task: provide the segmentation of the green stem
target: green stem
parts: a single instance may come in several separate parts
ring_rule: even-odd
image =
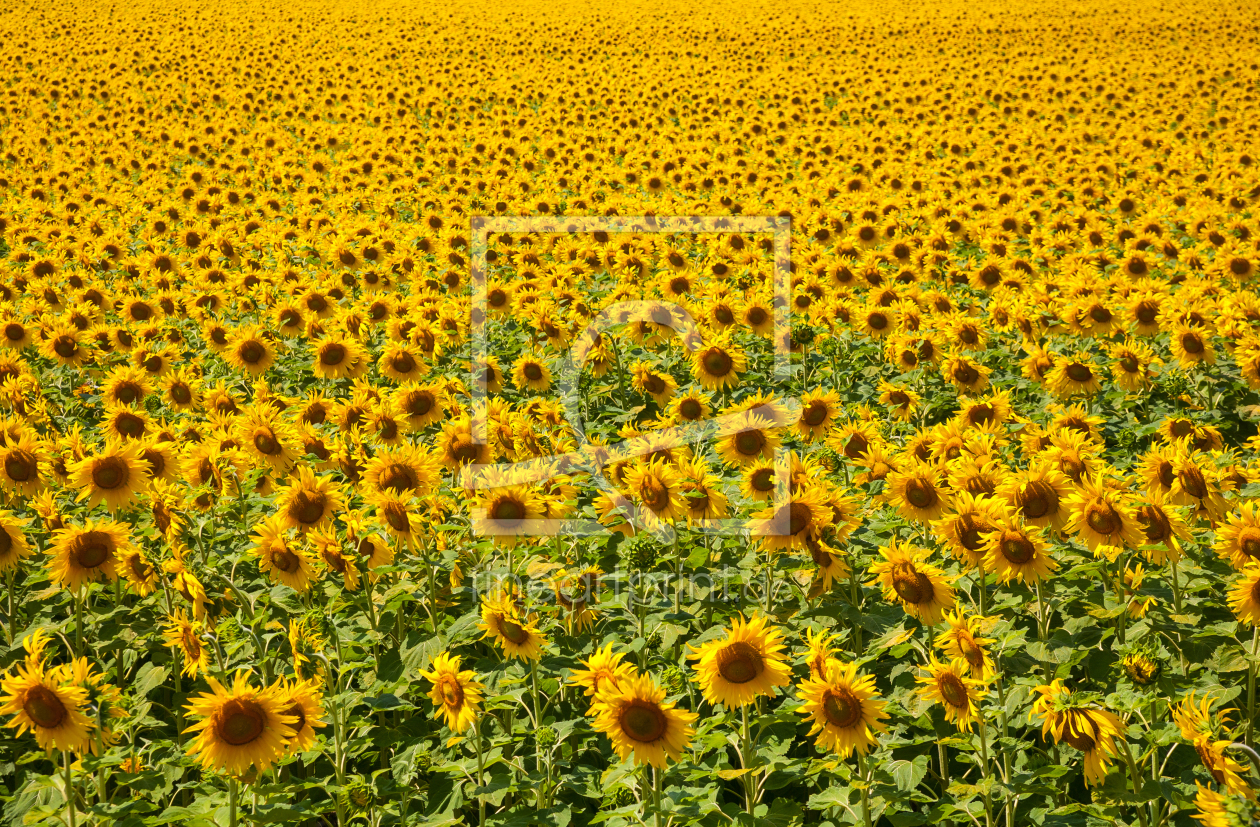
[[[1256,662],[1258,642],[1260,644],[1260,626],[1253,627],[1253,636],[1251,648],[1251,656],[1248,666],[1248,680],[1247,684],[1248,710],[1246,741],[1249,746],[1253,744],[1253,734],[1255,715]]]
[[[7,598],[8,604],[6,616],[7,625],[6,636],[6,642],[11,648],[17,632],[16,625],[15,603],[14,592],[15,588],[14,584],[16,567],[10,569],[7,575]]]
[[[1130,746],[1126,740],[1122,744],[1122,754],[1126,761],[1128,768],[1132,787],[1135,797],[1140,797],[1140,775],[1132,755]],[[1135,808],[1141,827],[1148,827],[1148,822],[1145,811],[1141,804],[1135,804]]]
[[[229,827],[237,827],[238,821],[238,783],[237,778],[233,777],[229,779]]]
[[[872,827],[872,825],[869,802],[869,783],[868,764],[865,754],[859,754],[857,759],[859,771],[862,780],[861,793],[861,808],[864,827]]]
[[[856,572],[854,568],[856,561],[851,561],[849,578],[850,590],[850,602],[854,612],[854,618],[852,626],[852,642],[854,657],[860,657],[863,652],[861,624],[859,618],[860,614],[859,607],[859,591]]]
[[[990,765],[988,752],[987,721],[982,715],[978,727],[979,742],[981,754],[981,773],[985,783],[983,795],[985,814],[986,827],[992,827],[992,809],[990,791]]]
[[[681,528],[676,526],[674,530],[674,536],[673,549],[675,564],[675,571],[676,577],[675,581],[674,610],[675,614],[681,614],[681,595],[682,581],[683,561],[681,556],[680,541]]]
[[[71,753],[66,751],[62,753],[63,757],[65,790],[65,798],[66,802],[68,823],[69,827],[75,827],[76,823]]]
[[[741,709],[742,721],[740,737],[741,741],[740,751],[742,767],[746,772],[741,776],[745,792],[746,810],[750,816],[754,813],[755,802],[755,794],[752,770],[756,762],[756,758],[752,743],[750,723],[747,703]]]
[[[767,547],[766,556],[766,588],[765,609],[767,616],[771,615],[773,608],[774,561],[774,551]]]
[[[662,779],[663,771],[653,767],[651,768],[653,791],[654,827],[661,827],[662,819],[661,803],[662,791]]]
[[[1037,625],[1038,639],[1042,641],[1046,640],[1047,630],[1047,616],[1046,607],[1043,594],[1043,586],[1039,579],[1035,585],[1035,589],[1038,608],[1037,612],[1038,620]]]
[[[531,674],[531,688],[533,704],[535,740],[535,762],[536,772],[541,774],[543,769],[543,759],[542,755],[543,747],[538,743],[537,734],[541,729],[543,709],[541,703],[538,685],[538,660],[531,660],[530,664]],[[543,809],[544,785],[540,785],[537,791],[537,805],[539,809]]]
[[[474,718],[473,724],[477,766],[477,781],[479,789],[484,787],[484,758],[480,719]],[[484,797],[479,791],[478,798],[479,817],[478,822],[479,827],[484,827],[485,821],[485,802]]]
[[[80,656],[84,656],[84,627],[83,608],[84,596],[83,587],[80,587],[75,594],[76,646],[76,655]]]

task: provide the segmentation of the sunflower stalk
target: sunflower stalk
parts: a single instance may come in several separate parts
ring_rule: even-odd
[[[1247,716],[1246,741],[1248,745],[1254,744],[1253,731],[1254,733],[1256,685],[1257,657],[1258,645],[1260,645],[1260,626],[1255,626],[1253,632],[1250,656],[1248,661],[1247,700],[1248,705]]]
[[[1127,740],[1123,740],[1121,752],[1126,762],[1134,795],[1140,798],[1141,784],[1141,775],[1137,767]],[[1141,827],[1148,827],[1149,824],[1144,807],[1139,803],[1134,806]]]
[[[978,725],[978,736],[980,751],[980,762],[981,774],[984,781],[983,798],[985,813],[985,821],[986,827],[992,827],[992,807],[990,786],[991,782],[991,774],[988,747],[987,719],[981,715]]]
[[[16,626],[17,623],[15,609],[14,591],[15,569],[11,568],[7,574],[7,602],[6,625],[6,644],[12,647],[17,631]]]
[[[71,756],[70,751],[63,751],[64,779],[64,788],[67,813],[67,819],[69,827],[76,827],[76,815],[75,810],[73,776]]]
[[[238,781],[234,776],[229,779],[229,827],[237,827],[238,821],[238,812],[239,798]]]
[[[867,759],[864,754],[858,753],[857,760],[861,785],[860,789],[862,818],[864,827],[872,827],[869,799],[869,789],[871,776]]]
[[[484,772],[484,750],[481,729],[481,723],[480,718],[473,718],[473,729],[477,766],[477,783],[479,789],[485,787]],[[484,796],[478,793],[478,827],[484,827],[485,821],[486,809]]]

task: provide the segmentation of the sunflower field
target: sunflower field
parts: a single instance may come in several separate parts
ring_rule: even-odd
[[[413,2],[336,0],[17,0],[0,8],[0,796],[6,825],[404,825],[884,825],[1254,825],[1260,817],[1256,681],[1260,655],[1260,7],[1230,0],[892,0],[886,3]]]

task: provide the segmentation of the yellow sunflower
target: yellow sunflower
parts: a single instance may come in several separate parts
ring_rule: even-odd
[[[509,594],[484,598],[482,605],[482,621],[478,626],[483,638],[492,638],[503,650],[508,657],[528,661],[540,659],[547,640],[540,630],[527,619],[521,617]]]
[[[1116,739],[1123,741],[1125,737],[1124,726],[1115,715],[1107,710],[1078,706],[1072,697],[1071,691],[1062,686],[1061,681],[1055,680],[1051,684],[1037,687],[1033,691],[1039,695],[1032,708],[1031,717],[1042,719],[1042,736],[1052,735],[1056,743],[1064,742],[1081,751],[1085,759],[1085,780],[1087,785],[1097,785],[1106,778],[1109,759],[1118,756],[1120,749],[1128,749],[1127,744],[1116,745]]]
[[[886,706],[875,686],[875,677],[867,675],[858,676],[856,664],[827,660],[823,666],[822,676],[806,678],[797,687],[803,703],[797,712],[809,716],[811,725],[810,735],[817,736],[817,745],[844,758],[856,751],[863,756],[878,743],[877,734],[886,731],[887,727],[883,722],[888,716],[884,711]]]
[[[1050,555],[1049,548],[1041,528],[1024,523],[1016,517],[1002,517],[984,541],[984,567],[986,571],[995,572],[999,583],[1006,583],[1015,578],[1026,584],[1034,584],[1049,577],[1057,570],[1058,564]]]
[[[46,639],[38,632],[23,639],[22,643],[27,652],[25,660],[17,665],[13,674],[6,672],[0,680],[0,714],[13,716],[6,724],[15,728],[19,736],[30,730],[42,749],[81,752],[88,747],[92,722],[85,712],[88,703],[87,690],[68,681],[63,669],[45,670],[42,654]]]
[[[171,617],[163,633],[163,638],[168,647],[181,653],[184,664],[181,673],[186,676],[195,678],[199,672],[205,673],[210,664],[209,651],[201,639],[202,625],[200,621],[190,619],[182,609],[178,609]]]
[[[698,716],[665,700],[665,691],[648,675],[627,676],[615,684],[609,684],[600,691],[592,708],[593,727],[610,738],[614,750],[622,761],[632,757],[635,764],[646,764],[663,769],[668,759],[679,760],[694,736],[692,725]]]
[[[293,481],[280,492],[277,498],[278,513],[286,526],[304,531],[324,526],[345,506],[340,487],[328,477],[317,478],[309,468],[302,467]]]
[[[579,662],[585,669],[572,671],[568,680],[573,685],[582,687],[587,698],[597,697],[602,691],[618,688],[622,681],[637,674],[634,665],[623,662],[624,654],[613,652],[613,644],[609,643],[597,650],[588,658]],[[594,714],[594,706],[587,713]]]
[[[233,776],[244,776],[252,766],[262,773],[284,754],[286,743],[295,736],[293,726],[297,721],[296,717],[286,714],[283,694],[278,686],[259,689],[249,683],[248,674],[242,670],[236,674],[233,684],[229,689],[212,677],[206,677],[212,692],[201,694],[185,707],[192,717],[199,720],[185,731],[197,734],[187,750],[207,770],[225,770]]]
[[[900,470],[890,472],[885,479],[885,492],[881,497],[907,519],[923,523],[929,523],[940,518],[951,503],[951,498],[942,484],[940,468],[914,461]]]
[[[50,576],[64,587],[75,590],[91,580],[104,579],[112,583],[117,577],[117,567],[122,557],[135,549],[130,543],[128,526],[114,521],[95,521],[88,518],[81,527],[69,526],[55,532],[52,537],[51,558],[47,564]]]
[[[790,685],[791,670],[786,661],[781,631],[767,626],[766,618],[755,614],[750,620],[736,619],[724,636],[708,642],[688,656],[696,660],[696,679],[706,700],[713,704],[722,704],[730,709],[746,706],[762,695],[774,695],[774,687]]]
[[[968,616],[964,609],[960,608],[954,613],[945,613],[944,618],[949,628],[937,637],[937,645],[941,647],[949,659],[961,659],[966,666],[969,675],[980,680],[989,680],[995,676],[995,664],[987,648],[994,640],[981,636],[985,618],[978,616]]]
[[[299,680],[278,681],[277,685],[280,695],[281,715],[296,719],[290,724],[293,734],[286,744],[286,750],[291,753],[309,750],[314,745],[316,737],[315,729],[328,726],[323,719],[324,711],[318,682],[314,680]]]
[[[711,339],[709,343],[698,348],[691,355],[691,368],[693,377],[706,389],[712,391],[738,386],[739,374],[747,371],[747,360],[742,351],[734,347],[728,336],[719,336]]]
[[[1136,549],[1142,544],[1143,532],[1128,495],[1109,485],[1100,475],[1084,482],[1065,504],[1072,515],[1066,526],[1066,530],[1077,535],[1078,539],[1098,555],[1103,547]]]
[[[79,499],[88,501],[89,510],[103,502],[111,513],[130,504],[148,487],[150,480],[150,467],[142,456],[143,445],[133,442],[122,443],[110,441],[96,454],[69,465],[70,476],[69,484],[80,491]]]
[[[274,515],[260,524],[252,538],[255,544],[251,552],[258,558],[259,569],[268,575],[273,582],[280,583],[300,592],[306,592],[317,576],[306,550],[295,540],[289,536],[291,530],[281,515]]]
[[[944,612],[953,608],[955,601],[952,579],[936,566],[926,561],[928,551],[902,545],[893,538],[888,545],[880,549],[883,560],[871,566],[870,573],[875,576],[867,585],[881,585],[886,600],[900,602],[906,612],[927,625],[934,625],[942,619]]]
[[[29,524],[28,520],[20,519],[7,510],[0,510],[0,572],[17,567],[22,559],[32,555],[34,551],[27,540],[25,532]]]
[[[451,732],[462,733],[474,724],[483,694],[483,685],[477,680],[475,670],[460,670],[461,657],[444,652],[433,659],[430,671],[421,671],[420,675],[434,684],[428,695],[435,705],[434,717],[443,717]]]
[[[954,723],[960,731],[970,731],[973,723],[980,719],[979,704],[985,693],[985,685],[983,681],[968,677],[969,665],[963,659],[955,659],[943,664],[933,655],[926,667],[926,674],[920,675],[916,680],[922,687],[916,692],[922,699],[943,705],[946,720]]]

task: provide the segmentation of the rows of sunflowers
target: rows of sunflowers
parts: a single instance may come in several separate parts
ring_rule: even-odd
[[[921,825],[1250,825],[1257,816],[1256,681],[1260,655],[1260,349],[1259,8],[1225,1],[797,3],[430,3],[25,0],[0,8],[0,778],[5,823],[84,825]]]

